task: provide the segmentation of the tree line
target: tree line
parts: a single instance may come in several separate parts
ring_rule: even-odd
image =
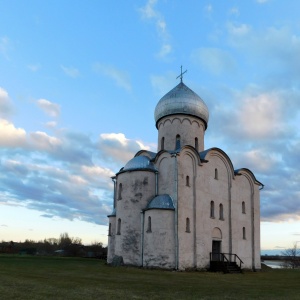
[[[71,256],[84,257],[93,257],[106,259],[107,251],[107,247],[103,247],[103,243],[99,242],[93,242],[89,245],[83,245],[81,238],[75,237],[70,237],[68,233],[63,233],[57,238],[45,238],[44,240],[36,241],[28,239],[23,242],[17,242],[11,241],[7,242],[3,241],[0,244],[0,253],[15,254],[43,255]]]

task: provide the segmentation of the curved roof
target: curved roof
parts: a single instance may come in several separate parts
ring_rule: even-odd
[[[161,98],[156,106],[155,111],[155,115],[156,127],[159,120],[164,117],[169,115],[180,114],[185,114],[194,116],[199,118],[203,120],[206,128],[209,118],[209,112],[207,107],[204,101],[193,91],[184,84],[181,81],[178,85]]]
[[[161,194],[163,195],[158,195],[156,196],[150,201],[145,210],[154,209],[166,209],[173,210],[175,209],[172,198],[167,194]]]
[[[137,170],[144,170],[157,171],[153,164],[148,157],[144,156],[137,156],[133,158],[119,171],[122,172]]]
[[[116,215],[116,210],[114,207],[110,215],[107,216],[109,217],[115,217]]]

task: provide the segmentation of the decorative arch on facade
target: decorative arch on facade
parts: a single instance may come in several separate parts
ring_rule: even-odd
[[[227,170],[228,178],[231,183],[232,178],[233,180],[234,178],[235,173],[234,170],[233,165],[228,155],[222,150],[218,148],[214,147],[201,152],[200,151],[200,156],[201,160],[205,161],[209,161],[209,157],[212,156],[216,156],[220,158],[223,162]]]
[[[165,117],[163,120],[159,121],[159,124],[157,124],[157,129],[159,130],[161,126],[165,126],[167,122],[168,123],[172,124],[176,121],[179,121],[180,123],[181,124],[186,121],[191,125],[193,125],[194,122],[200,129],[202,127],[204,131],[206,129],[204,125],[202,120],[195,117],[189,116],[189,117],[182,115],[183,116],[175,115],[171,116]]]
[[[212,234],[212,238],[217,239],[222,239],[222,232],[220,228],[216,227],[214,229],[213,227]]]
[[[186,145],[182,147],[180,153],[182,155],[189,155],[191,157],[195,164],[202,165],[201,160],[199,154],[195,149],[196,148],[189,146],[191,145]]]
[[[246,177],[250,184],[251,188],[251,193],[255,192],[254,191],[254,184],[261,186],[263,189],[264,185],[260,182],[258,181],[252,172],[252,171],[246,168],[243,168],[235,170],[235,175],[242,175]]]

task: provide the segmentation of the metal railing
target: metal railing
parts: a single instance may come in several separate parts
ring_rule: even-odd
[[[210,261],[220,261],[224,263],[227,262],[227,263],[234,262],[241,268],[241,266],[243,263],[243,262],[239,257],[237,254],[229,253],[228,253],[210,252]]]

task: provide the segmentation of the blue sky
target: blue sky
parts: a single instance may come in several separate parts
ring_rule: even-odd
[[[300,151],[299,131],[300,127],[300,71],[300,22],[299,18],[300,2],[296,0],[194,1],[165,0],[125,1],[23,1],[5,0],[0,3],[0,239],[19,241],[29,238],[35,240],[59,236],[63,231],[82,239],[85,244],[95,241],[107,242],[107,214],[112,211],[112,176],[140,149],[156,150],[157,136],[154,119],[154,109],[160,98],[177,84],[181,65],[188,70],[183,81],[204,100],[209,108],[210,118],[205,137],[205,148],[219,147],[229,155],[235,168],[248,167],[265,186],[261,194],[261,249],[282,250],[300,239],[300,175],[299,171]]]

